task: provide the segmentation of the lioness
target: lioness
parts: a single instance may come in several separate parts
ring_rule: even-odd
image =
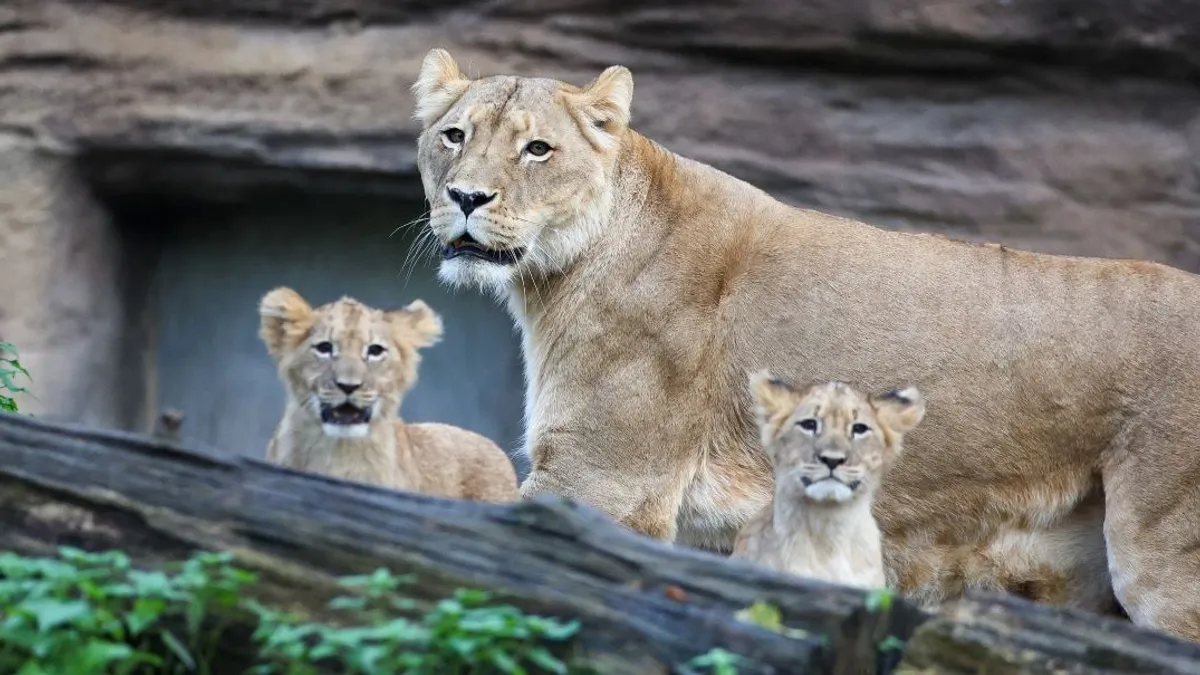
[[[288,395],[285,411],[267,450],[267,460],[287,467],[390,488],[461,499],[501,502],[518,500],[516,475],[510,460],[496,444],[479,434],[441,423],[405,424],[398,412],[404,394],[415,384],[420,360],[418,350],[438,342],[443,331],[441,319],[420,299],[399,310],[383,312],[346,297],[314,309],[293,289],[281,287],[268,292],[260,301],[260,336],[276,364]]]
[[[420,133],[417,160],[431,212],[429,227],[444,246],[439,278],[452,285],[479,287],[503,296],[521,331],[526,373],[526,450],[533,464],[521,494],[556,493],[596,506],[628,526],[655,538],[728,551],[737,530],[771,498],[771,467],[756,443],[745,370],[762,366],[791,381],[843,380],[871,389],[898,380],[918,386],[931,406],[927,421],[892,469],[873,509],[883,533],[889,577],[903,591],[938,599],[971,584],[951,557],[965,551],[1019,551],[1021,565],[1002,569],[1007,587],[1094,609],[1096,598],[1067,589],[1061,566],[1101,570],[1097,584],[1111,584],[1134,622],[1200,640],[1200,434],[1200,277],[1156,263],[1044,255],[920,234],[902,233],[787,205],[720,170],[675,154],[629,129],[632,74],[615,65],[582,88],[551,79],[504,76],[467,79],[444,49],[427,54],[414,87]],[[1039,541],[1057,540],[1072,557],[1050,561]],[[1103,529],[1094,526],[1093,508],[1102,509]]]
[[[783,572],[862,588],[881,588],[886,585],[881,534],[870,509],[884,473],[901,451],[904,435],[916,427],[925,415],[925,406],[918,390],[912,387],[878,396],[865,395],[843,382],[823,382],[800,389],[772,376],[769,371],[757,371],[749,379],[762,444],[774,468],[774,498],[740,530],[731,554]]]

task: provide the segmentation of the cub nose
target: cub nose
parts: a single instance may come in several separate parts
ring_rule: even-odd
[[[456,188],[448,188],[448,193],[451,200],[460,207],[465,216],[469,216],[476,209],[492,201],[495,197],[497,193],[487,194],[481,191],[477,191],[465,192]]]
[[[340,381],[336,383],[337,388],[343,392],[348,395],[353,393],[361,387],[361,384],[357,383],[348,383]]]
[[[828,467],[831,471],[835,469],[846,462],[846,458],[841,456],[826,455],[824,454],[819,456],[819,460]]]

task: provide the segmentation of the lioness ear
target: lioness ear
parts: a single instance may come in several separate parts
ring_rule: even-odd
[[[627,126],[630,120],[633,89],[633,79],[630,70],[623,66],[611,66],[603,71],[596,79],[584,88],[578,99],[581,111],[595,125],[610,133]]]
[[[427,128],[435,121],[443,116],[462,95],[472,81],[464,77],[455,61],[446,49],[434,48],[424,58],[419,75],[412,87],[416,101],[413,116]]]
[[[285,354],[296,347],[305,339],[313,324],[312,308],[300,294],[290,288],[278,287],[267,293],[261,300],[259,305],[260,323],[259,335],[273,358],[277,361]]]
[[[401,309],[391,311],[386,314],[389,323],[393,331],[393,338],[398,342],[418,348],[428,347],[440,341],[443,333],[443,324],[439,315],[435,312],[423,301],[418,299]]]
[[[869,399],[879,423],[895,433],[903,435],[911,431],[923,420],[926,409],[923,397],[916,387],[909,387],[897,389],[881,395],[871,395]]]

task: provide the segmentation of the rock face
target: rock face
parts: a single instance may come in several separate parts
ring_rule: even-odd
[[[888,0],[787,2],[599,3],[592,0],[500,0],[489,3],[352,0],[13,0],[0,7],[0,258],[6,286],[0,301],[0,337],[24,346],[43,393],[30,409],[120,426],[144,426],[155,377],[144,364],[154,339],[137,299],[144,282],[125,263],[139,251],[122,233],[115,205],[148,200],[255,200],[258,189],[417,197],[409,86],[427,49],[445,45],[473,75],[513,72],[585,82],[613,62],[631,67],[636,82],[633,125],[674,150],[715,165],[794,203],[842,213],[887,227],[940,232],[1050,252],[1154,259],[1200,272],[1200,3],[1195,0]]]

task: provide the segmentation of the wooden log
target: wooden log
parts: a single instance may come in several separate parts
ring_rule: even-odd
[[[461,587],[490,590],[521,609],[583,621],[574,651],[601,673],[679,673],[678,665],[717,646],[742,655],[738,673],[855,673],[876,671],[879,644],[890,636],[904,641],[927,615],[899,600],[889,608],[868,607],[865,592],[789,577],[699,551],[664,545],[630,532],[588,507],[553,499],[498,505],[469,503],[398,492],[291,471],[241,456],[185,447],[172,439],[108,432],[0,414],[0,547],[29,555],[50,555],[62,544],[90,550],[122,549],[139,565],[152,566],[202,549],[232,551],[241,565],[260,573],[260,599],[320,616],[337,576],[367,573],[381,566],[419,579],[404,592],[419,601],[432,602]],[[784,635],[736,619],[734,614],[758,600],[779,607],[785,625],[804,633]]]
[[[1136,627],[1125,619],[1096,616],[1080,611],[1035,604],[1012,596],[980,593],[968,595],[962,599],[944,606],[939,616],[919,627],[909,642],[896,672],[913,675],[934,673],[1003,675],[1013,673],[1057,675],[1103,673],[1200,674],[1200,645]]]
[[[629,532],[590,508],[553,498],[501,506],[462,502],[386,490],[287,470],[238,455],[181,446],[176,440],[109,432],[0,414],[0,547],[29,555],[52,555],[61,544],[92,550],[122,549],[141,567],[183,558],[198,549],[228,551],[261,576],[255,592],[263,602],[321,617],[327,600],[338,592],[335,577],[386,568],[419,578],[405,593],[426,606],[460,587],[485,589],[523,610],[583,621],[574,652],[600,673],[683,673],[680,664],[717,646],[742,655],[738,673],[854,673],[895,671],[902,673],[1200,673],[1200,646],[1136,627],[1126,621],[1040,605],[1010,596],[968,596],[931,617],[898,598],[888,607],[875,607],[861,591],[772,573],[749,564],[689,549],[666,546]],[[757,600],[778,606],[786,626],[803,632],[779,634],[733,616]]]

